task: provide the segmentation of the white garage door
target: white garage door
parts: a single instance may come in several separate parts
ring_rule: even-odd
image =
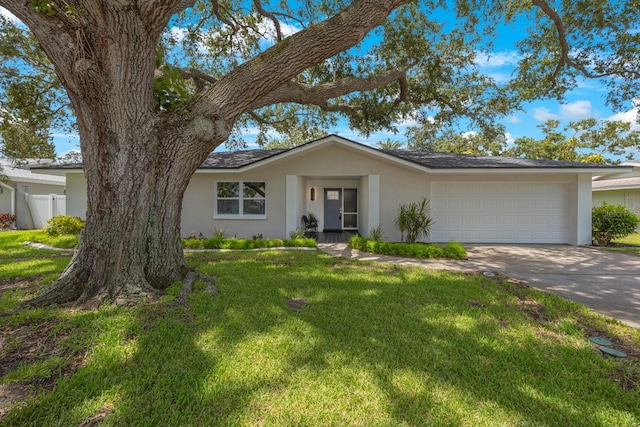
[[[467,183],[433,183],[431,189],[431,213],[435,222],[432,227],[430,240],[434,242],[446,242],[452,240],[469,243],[569,243],[569,193],[567,184],[549,183],[531,183],[469,182]]]

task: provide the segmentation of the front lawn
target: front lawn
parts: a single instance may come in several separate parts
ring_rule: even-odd
[[[621,244],[629,245],[640,246],[640,233],[635,233],[623,238],[613,240],[614,243]]]
[[[49,265],[47,273],[32,274],[14,262],[8,263],[11,279],[0,279],[1,317],[2,345],[0,352],[0,425],[70,425],[255,426],[327,425],[398,426],[438,425],[483,426],[509,425],[582,426],[637,426],[640,422],[640,332],[588,311],[583,307],[502,278],[435,272],[389,265],[335,259],[316,251],[272,251],[264,252],[188,253],[189,264],[216,278],[217,295],[212,295],[204,284],[197,284],[185,305],[175,303],[181,284],[172,285],[166,297],[153,304],[131,308],[112,307],[90,310],[67,307],[24,309],[17,306],[65,268],[63,263]],[[618,359],[603,355],[588,339],[591,334],[605,337],[633,357]],[[51,253],[14,247],[12,257],[46,259]],[[5,248],[7,234],[0,232],[0,247]],[[69,260],[58,253],[56,260]]]
[[[612,246],[604,248],[605,249],[612,252],[618,252],[631,253],[640,256],[640,233],[635,233],[624,238],[616,239],[612,241]]]

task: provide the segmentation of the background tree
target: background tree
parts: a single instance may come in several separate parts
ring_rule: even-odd
[[[504,129],[501,125],[492,125],[480,133],[474,132],[460,133],[450,129],[443,132],[439,132],[431,126],[416,127],[409,130],[408,135],[408,145],[410,149],[426,151],[447,152],[462,154],[481,155],[500,155],[507,145]]]
[[[403,149],[405,144],[402,142],[397,140],[393,140],[389,138],[385,139],[387,140],[382,140],[377,142],[375,145],[377,148],[384,149],[392,150]]]
[[[637,59],[632,53],[638,46],[638,9],[632,0],[608,3],[588,1],[548,3],[543,0],[505,2],[374,0],[295,2],[163,0],[30,0],[0,0],[34,34],[74,109],[88,190],[86,226],[73,258],[60,279],[31,303],[133,301],[153,295],[188,273],[179,237],[182,197],[191,176],[211,151],[221,144],[242,145],[241,129],[255,127],[289,133],[301,107],[305,110],[301,124],[321,129],[341,116],[365,136],[376,130],[394,130],[394,124],[411,118],[443,129],[462,116],[471,129],[487,133],[496,120],[518,106],[518,100],[550,95],[559,96],[575,84],[576,72],[602,78],[611,84],[612,101],[629,100],[638,95]],[[530,36],[520,43],[524,53],[517,78],[508,86],[480,73],[475,60],[476,53],[491,50],[490,36],[498,24],[511,23],[530,17]],[[1,22],[3,34],[22,33],[21,24],[8,20]]]
[[[67,152],[62,156],[59,156],[57,159],[58,163],[65,164],[81,164],[82,162],[82,155],[80,151],[76,150],[71,150]]]
[[[280,148],[289,149],[297,146],[326,136],[328,133],[325,131],[316,127],[311,126],[309,127],[296,125],[292,127],[285,132],[281,133],[282,136],[278,137],[269,138],[269,141],[263,145],[265,149],[273,149]]]
[[[507,156],[526,158],[601,163],[615,162],[611,155],[619,156],[625,154],[626,150],[635,147],[640,147],[640,132],[630,130],[631,126],[629,122],[609,121],[603,121],[599,122],[594,119],[587,119],[576,122],[572,122],[562,129],[558,130],[559,120],[550,120],[540,127],[545,137],[539,140],[529,137],[517,138],[512,146],[501,153]],[[633,153],[627,154],[632,157]]]
[[[0,151],[4,156],[15,159],[36,158],[55,159],[55,150],[50,133],[51,126],[62,127],[67,126],[70,111],[68,99],[50,61],[43,50],[38,47],[38,43],[32,33],[25,31],[5,16],[0,15],[0,27],[2,31],[0,41]]]

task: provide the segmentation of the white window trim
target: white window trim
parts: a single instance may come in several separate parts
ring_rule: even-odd
[[[259,179],[252,179],[250,180],[222,180],[214,181],[214,219],[240,219],[245,220],[249,219],[262,220],[267,219],[267,181]],[[264,200],[265,206],[265,214],[261,215],[251,214],[243,214],[243,199],[244,201],[243,192],[243,186],[245,182],[262,182],[265,186],[265,196]],[[225,182],[233,182],[239,184],[239,197],[237,198],[239,201],[239,209],[240,213],[236,215],[234,214],[218,214],[217,210],[218,206],[218,190],[217,192],[218,183],[222,183]],[[223,200],[228,200],[232,198],[223,198]],[[253,198],[247,198],[246,200],[253,200]]]

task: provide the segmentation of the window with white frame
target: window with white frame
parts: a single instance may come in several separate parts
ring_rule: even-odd
[[[220,181],[216,183],[216,208],[215,215],[218,217],[243,217],[264,218],[266,215],[266,185],[264,181]]]

